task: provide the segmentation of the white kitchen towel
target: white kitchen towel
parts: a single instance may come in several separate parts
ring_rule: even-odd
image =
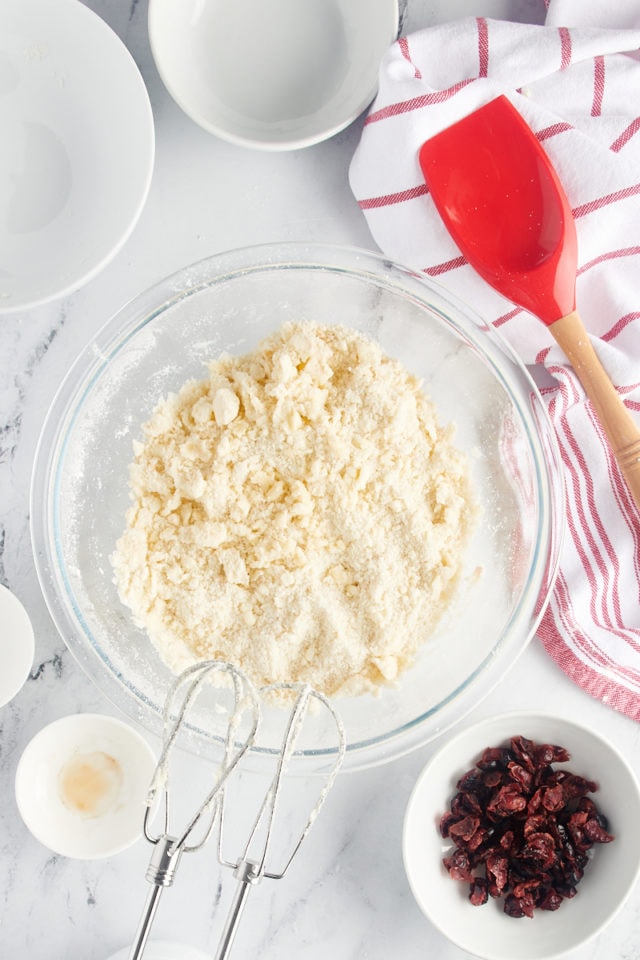
[[[381,65],[379,91],[367,118],[349,170],[350,184],[378,246],[389,257],[423,272],[471,303],[486,318],[493,322],[527,364],[544,364],[554,382],[542,392],[558,436],[564,468],[567,524],[556,589],[539,629],[539,637],[558,664],[588,692],[640,721],[640,518],[589,404],[570,366],[542,323],[492,291],[470,268],[447,233],[430,198],[418,164],[418,149],[426,139],[500,94],[505,94],[523,115],[550,156],[565,187],[576,222],[579,250],[577,306],[600,358],[631,412],[640,413],[640,4],[628,0],[598,6],[602,17],[611,15],[612,28],[592,21],[582,27],[580,14],[592,5],[570,0],[550,0],[546,25],[525,25],[479,18],[466,18],[412,33],[393,44]]]

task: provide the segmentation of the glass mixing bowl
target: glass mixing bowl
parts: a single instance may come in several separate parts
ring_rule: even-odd
[[[491,326],[425,278],[368,251],[331,246],[288,243],[231,251],[191,265],[147,290],[114,316],[80,355],[59,390],[45,421],[35,461],[31,498],[32,535],[38,575],[50,612],[69,649],[102,691],[129,716],[157,734],[161,731],[162,707],[173,677],[117,595],[109,557],[124,528],[132,445],[157,402],[188,379],[206,376],[206,362],[224,351],[244,354],[288,319],[344,325],[365,333],[422,379],[443,423],[454,422],[457,446],[469,453],[472,478],[483,512],[468,551],[461,586],[436,632],[424,645],[414,665],[380,694],[335,698],[347,735],[346,769],[386,762],[436,737],[457,722],[495,686],[534,635],[555,577],[562,523],[562,493],[557,445],[539,394],[527,371]],[[320,769],[335,753],[335,737],[320,714],[305,725],[297,756],[304,770]],[[219,743],[206,702],[190,725],[197,743]],[[277,750],[275,708],[268,707],[256,758]]]

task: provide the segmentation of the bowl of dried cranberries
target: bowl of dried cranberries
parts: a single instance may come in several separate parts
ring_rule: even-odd
[[[591,730],[570,719],[545,714],[511,713],[488,718],[451,737],[430,759],[414,787],[404,820],[403,851],[406,873],[416,901],[429,920],[458,947],[487,960],[549,960],[571,951],[601,932],[627,900],[640,873],[640,790],[634,773],[616,748]]]

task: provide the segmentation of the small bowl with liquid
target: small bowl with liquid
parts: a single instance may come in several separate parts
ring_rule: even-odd
[[[16,802],[23,821],[35,838],[55,853],[75,859],[95,859],[109,857],[129,847],[141,836],[146,797],[156,763],[155,755],[147,741],[129,725],[113,717],[97,714],[76,714],[64,717],[46,726],[29,742],[18,764],[15,783]]]

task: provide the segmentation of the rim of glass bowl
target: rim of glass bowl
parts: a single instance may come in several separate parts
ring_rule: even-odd
[[[57,470],[65,445],[65,437],[90,389],[115,354],[140,330],[162,312],[203,289],[242,274],[276,270],[304,269],[352,274],[390,292],[395,291],[436,313],[440,319],[476,348],[514,404],[534,455],[537,485],[535,506],[540,517],[527,586],[496,644],[474,672],[441,702],[383,735],[348,744],[343,769],[359,769],[387,762],[432,741],[457,723],[493,689],[516,660],[535,633],[546,606],[540,599],[549,597],[557,571],[564,511],[559,450],[554,432],[535,383],[517,355],[499,333],[466,304],[432,280],[377,253],[352,246],[291,241],[238,248],[208,257],[182,268],[140,293],[108,320],[78,356],[59,387],[45,419],[36,450],[31,487],[31,534],[37,576],[51,617],[72,655],[106,697],[121,710],[156,735],[162,734],[162,704],[154,704],[116,669],[92,637],[68,584],[58,550],[56,492],[59,481]],[[527,383],[531,409],[524,409],[512,389],[510,363],[516,375]],[[507,665],[497,653],[507,647],[524,618],[527,631]],[[324,764],[335,755],[335,748],[299,750],[299,756]],[[438,712],[438,725],[427,731],[424,726]],[[273,749],[256,747],[253,754],[273,755]],[[197,741],[200,731],[191,729]]]

